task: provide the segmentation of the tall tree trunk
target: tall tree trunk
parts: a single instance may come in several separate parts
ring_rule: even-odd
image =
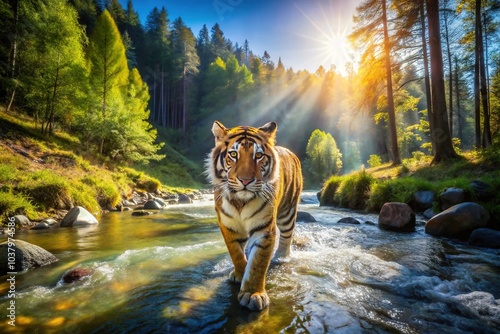
[[[481,147],[481,122],[480,89],[480,50],[481,46],[478,42],[479,38],[479,34],[480,28],[477,28],[481,26],[481,17],[480,12],[481,4],[481,0],[476,0],[475,27],[475,55],[474,78],[474,104],[475,126],[475,145],[477,148]]]
[[[430,84],[429,71],[429,66],[427,46],[426,30],[425,17],[425,0],[421,0],[420,13],[421,23],[422,49],[423,53],[424,73],[424,78],[426,94],[428,116],[429,125],[431,133],[433,133],[434,125],[433,119],[432,102],[431,88]],[[433,154],[435,153],[433,145]]]
[[[450,134],[453,138],[453,80],[452,61],[452,57],[450,47],[450,43],[448,25],[449,25],[448,18],[449,13],[447,7],[447,1],[446,0],[443,14],[444,12],[444,17],[445,39],[446,43],[447,57],[449,72],[448,79],[449,85],[448,89],[449,107],[449,111],[448,115],[449,119]]]
[[[397,140],[397,134],[395,114],[395,110],[393,92],[392,76],[392,72],[390,54],[390,43],[388,34],[387,19],[387,11],[386,0],[382,0],[382,5],[383,17],[382,17],[384,29],[384,48],[385,54],[387,90],[387,99],[389,119],[389,124],[391,143],[391,151],[394,165],[401,164],[401,158],[400,158]]]
[[[457,118],[457,135],[461,142],[463,141],[462,127],[461,112],[460,99],[459,78],[458,60],[457,56],[454,57],[455,67],[455,82],[456,104],[457,108],[456,112]]]
[[[16,87],[17,85],[14,80],[16,73],[17,52],[18,48],[17,45],[18,41],[19,11],[19,0],[16,0],[13,5],[14,15],[14,25],[13,29],[14,33],[11,44],[10,57],[10,76],[13,85],[11,95],[10,93],[9,103],[7,107],[7,112],[9,112],[13,106],[14,100],[16,93]]]
[[[445,92],[443,62],[440,36],[439,13],[439,0],[426,0],[430,51],[431,73],[431,82],[434,123],[435,127],[432,133],[432,142],[436,148],[436,152],[432,163],[436,163],[458,157],[453,147],[448,123]]]
[[[480,87],[481,99],[483,110],[483,129],[482,146],[487,147],[491,146],[492,140],[491,136],[489,111],[487,87],[486,82],[487,80],[485,66],[485,59],[483,41],[483,36],[481,16],[481,0],[476,0],[476,20],[478,20],[479,18],[479,22],[476,21],[476,49],[477,55],[479,59],[479,67]]]

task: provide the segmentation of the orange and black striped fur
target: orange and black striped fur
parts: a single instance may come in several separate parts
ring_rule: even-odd
[[[270,122],[259,128],[240,126],[226,129],[221,123],[216,121],[213,125],[212,131],[215,137],[215,146],[207,160],[207,173],[214,187],[215,206],[221,231],[234,265],[230,280],[234,282],[242,282],[238,298],[241,305],[253,310],[260,310],[268,306],[269,298],[265,289],[266,274],[274,252],[277,229],[279,229],[279,244],[274,258],[286,257],[290,252],[290,247],[296,221],[297,209],[302,188],[302,178],[300,162],[292,152],[285,148],[274,145],[277,128],[276,122]]]

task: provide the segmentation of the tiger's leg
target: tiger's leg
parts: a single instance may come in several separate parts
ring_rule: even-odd
[[[234,270],[231,273],[229,278],[231,282],[238,283],[242,281],[245,270],[247,263],[247,259],[244,251],[247,240],[246,236],[240,233],[231,230],[226,227],[223,223],[219,223],[220,229],[227,247],[234,266]]]
[[[238,299],[241,305],[253,310],[261,310],[269,305],[269,298],[265,289],[266,276],[274,249],[276,231],[274,221],[270,221],[265,229],[257,231],[250,235],[249,243],[248,264],[243,279],[240,291],[238,295]]]
[[[295,202],[290,205],[282,209],[278,214],[277,225],[280,231],[279,244],[274,257],[274,260],[285,258],[290,255],[290,250],[294,231],[296,223],[297,210],[298,202]]]

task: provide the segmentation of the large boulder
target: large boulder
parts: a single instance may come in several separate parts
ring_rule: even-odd
[[[97,219],[88,211],[84,208],[80,206],[75,207],[71,208],[62,220],[60,224],[61,227],[84,226],[98,224]]]
[[[380,228],[387,230],[406,232],[415,231],[415,223],[416,221],[415,214],[409,205],[405,203],[393,202],[388,202],[383,205],[380,211],[379,216],[378,223]]]
[[[465,194],[463,190],[459,188],[455,188],[451,187],[453,188],[448,188],[440,194],[441,210],[445,210],[453,206],[464,202],[465,200]]]
[[[427,210],[428,209],[433,207],[433,203],[435,199],[436,195],[434,191],[417,191],[413,194],[412,207],[416,212],[423,212]]]
[[[47,265],[58,261],[58,259],[51,253],[40,247],[21,240],[12,240],[11,238],[10,243],[6,241],[0,244],[0,276],[5,275],[9,272],[15,272],[19,273],[31,269]]]
[[[469,202],[465,202],[456,205],[440,213],[429,220],[425,227],[425,232],[434,236],[455,238],[464,240],[468,238],[473,230],[484,227],[487,225],[489,218],[489,212],[477,203]]]
[[[472,232],[468,240],[469,244],[476,246],[482,247],[493,248],[500,248],[500,231],[495,230],[487,228],[480,228],[473,231]]]

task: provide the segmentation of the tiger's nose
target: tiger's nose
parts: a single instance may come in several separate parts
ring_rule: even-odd
[[[255,180],[253,179],[255,178],[249,179],[245,179],[239,178],[240,182],[245,186],[246,186]]]

